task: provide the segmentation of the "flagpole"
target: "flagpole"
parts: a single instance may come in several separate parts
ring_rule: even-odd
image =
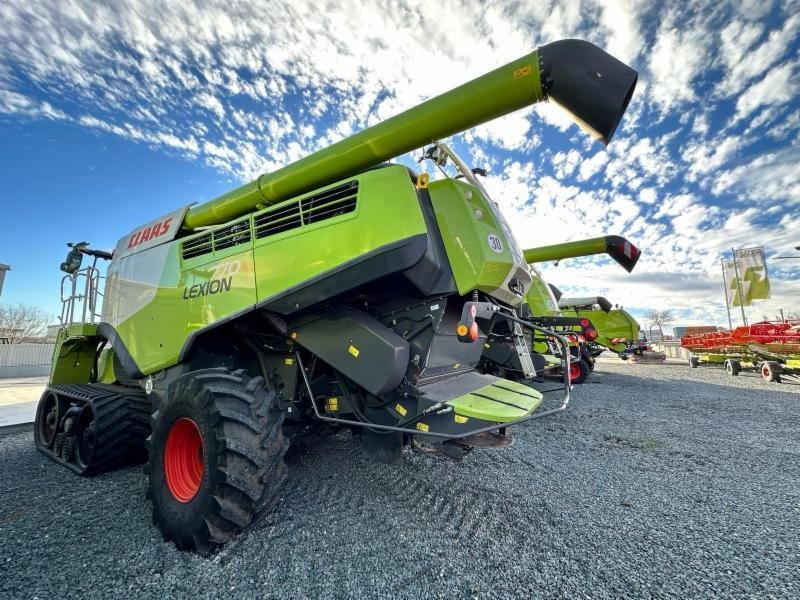
[[[733,262],[735,274],[737,285],[738,296],[740,301],[740,306],[742,315],[743,325],[747,327],[747,322],[744,307],[744,299],[742,293],[741,287],[741,283],[739,277],[737,261],[735,249],[731,248],[733,258]]]
[[[729,330],[732,331],[732,322],[730,310],[730,306],[728,293],[727,288],[727,283],[724,264],[724,258],[721,258],[722,275],[723,281],[723,285],[725,296],[725,301],[727,314],[729,325]]]

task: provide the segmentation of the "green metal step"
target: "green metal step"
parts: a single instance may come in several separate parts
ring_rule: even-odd
[[[456,416],[461,416],[499,423],[509,422],[531,414],[541,403],[543,398],[541,393],[525,385],[492,376],[472,372],[420,387],[420,391],[433,400],[446,403],[452,406]]]

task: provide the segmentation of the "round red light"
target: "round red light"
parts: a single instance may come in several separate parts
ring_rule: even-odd
[[[585,318],[581,319],[580,323],[582,327],[586,327],[590,326],[590,320]]]

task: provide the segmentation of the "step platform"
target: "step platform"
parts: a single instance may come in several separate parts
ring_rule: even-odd
[[[423,398],[432,402],[442,402],[452,407],[452,411],[428,416],[417,422],[415,426],[422,437],[428,431],[453,435],[455,439],[469,435],[471,431],[495,424],[500,428],[505,424],[529,415],[539,407],[543,398],[541,393],[523,384],[472,371],[449,378],[418,386]]]

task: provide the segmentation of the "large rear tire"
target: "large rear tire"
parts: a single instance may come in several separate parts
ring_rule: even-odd
[[[173,541],[179,549],[207,551],[230,540],[253,525],[272,508],[286,476],[284,457],[289,445],[282,432],[284,413],[277,405],[275,393],[266,390],[262,377],[251,378],[243,370],[231,371],[221,368],[195,371],[181,377],[171,384],[166,398],[151,418],[152,434],[148,439],[149,459],[148,467],[149,483],[148,494],[153,504],[153,520],[166,539]]]

